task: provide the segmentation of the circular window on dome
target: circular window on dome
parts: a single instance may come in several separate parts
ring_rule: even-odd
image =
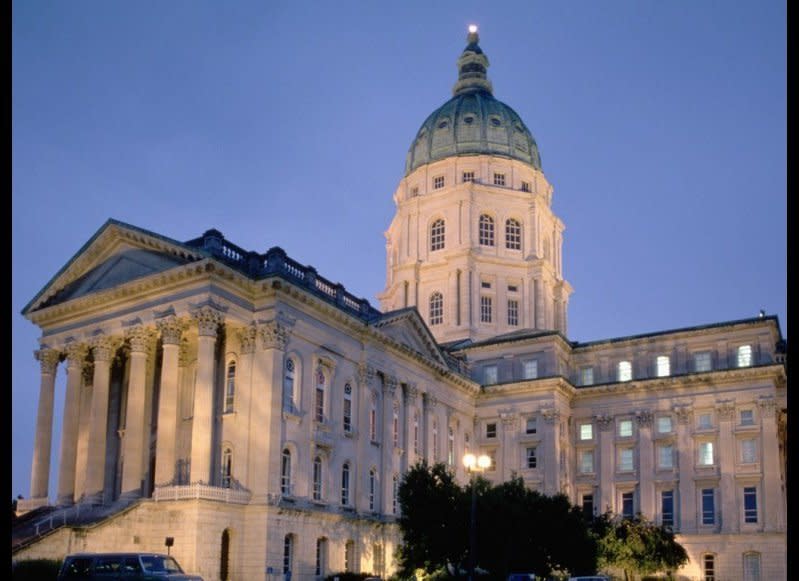
[[[474,117],[472,116],[466,116],[468,117],[464,117],[463,121],[467,124],[472,124],[474,121]]]
[[[493,126],[497,127],[501,126],[501,122],[499,118],[493,117],[490,121]]]
[[[446,120],[444,120],[440,122],[437,127],[440,129],[444,129],[448,127],[448,121]]]

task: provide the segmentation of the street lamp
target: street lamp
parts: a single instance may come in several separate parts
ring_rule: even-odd
[[[463,464],[471,476],[471,486],[472,490],[470,522],[470,539],[469,562],[469,581],[473,581],[476,564],[477,540],[476,505],[476,485],[475,474],[484,471],[490,467],[491,463],[490,457],[486,455],[475,456],[475,454],[468,453],[463,456]]]

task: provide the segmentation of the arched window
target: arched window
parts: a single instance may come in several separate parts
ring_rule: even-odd
[[[747,552],[743,554],[744,574],[744,581],[760,581],[761,577],[761,554],[758,552]]]
[[[346,383],[344,387],[343,414],[343,430],[348,433],[352,432],[352,386],[350,383]]]
[[[282,453],[281,460],[281,493],[284,495],[292,495],[291,486],[291,453],[289,449],[285,448]]]
[[[356,568],[355,555],[355,544],[353,540],[347,540],[345,544],[344,566],[345,572],[355,572]]]
[[[314,403],[314,420],[321,423],[325,420],[325,398],[327,379],[326,375],[323,369],[321,367],[317,369],[316,378],[315,398]]]
[[[369,416],[369,432],[371,441],[376,442],[377,440],[377,398],[376,394],[372,393],[371,398]]]
[[[393,444],[395,448],[400,448],[399,433],[399,406],[395,401],[393,409],[392,422],[392,426]]]
[[[505,226],[506,248],[513,250],[521,250],[521,225],[519,221],[511,218],[506,221]]]
[[[435,291],[430,298],[430,311],[429,320],[431,326],[438,325],[443,323],[443,295],[439,292]]]
[[[285,361],[284,380],[284,409],[291,410],[296,409],[297,405],[296,396],[297,392],[296,385],[297,379],[296,375],[297,371],[297,364],[294,357],[287,357]]]
[[[227,371],[225,395],[224,413],[232,413],[234,410],[235,393],[236,379],[236,365],[235,361],[230,361],[228,365]]]
[[[324,577],[327,569],[327,539],[323,537],[317,539],[316,546],[316,552],[315,575],[318,577]]]
[[[392,514],[398,514],[398,501],[399,479],[399,475],[395,474],[392,481]]]
[[[345,463],[342,468],[341,479],[341,504],[344,506],[348,506],[350,503],[350,467],[349,463]]]
[[[313,463],[313,500],[320,501],[322,497],[322,484],[323,480],[322,467],[322,461],[320,457],[316,456]]]
[[[444,249],[445,245],[445,221],[442,219],[437,219],[432,224],[430,230],[430,250],[433,251]]]
[[[438,455],[438,425],[437,420],[434,419],[432,425],[432,446],[433,450],[432,453],[433,462],[437,461]]]
[[[454,430],[450,427],[448,430],[447,457],[447,461],[448,465],[453,466],[455,461],[454,454]]]
[[[229,581],[229,564],[230,542],[230,534],[229,529],[225,529],[222,534],[221,540],[220,569],[220,577],[221,581]]]
[[[703,581],[717,581],[715,570],[715,556],[712,554],[706,554],[702,556],[703,570]]]
[[[419,454],[419,414],[415,410],[413,420],[413,449],[415,454]]]
[[[289,575],[293,568],[294,539],[292,534],[287,534],[284,538],[283,563],[283,575]]]
[[[369,508],[370,511],[375,511],[376,509],[377,478],[376,471],[373,467],[369,472],[368,490]]]
[[[221,486],[228,489],[231,485],[232,477],[232,449],[227,446],[223,448],[221,456]]]
[[[485,246],[495,246],[494,225],[494,221],[491,216],[484,214],[479,217],[479,244]]]

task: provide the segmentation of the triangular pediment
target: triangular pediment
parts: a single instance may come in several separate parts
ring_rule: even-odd
[[[203,252],[178,242],[133,226],[110,220],[84,245],[23,310],[24,315],[54,305],[113,288],[204,258]]]
[[[371,324],[382,331],[387,336],[411,350],[440,364],[446,365],[446,362],[434,338],[414,307],[386,313]]]

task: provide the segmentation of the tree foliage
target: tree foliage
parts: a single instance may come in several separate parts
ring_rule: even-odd
[[[486,479],[478,478],[461,488],[445,465],[421,462],[408,471],[399,488],[401,515],[399,522],[404,541],[399,552],[400,576],[411,576],[417,568],[429,572],[444,569],[456,575],[467,572],[469,557],[469,535],[472,485],[477,496],[478,568],[489,572],[488,578],[503,579],[511,572],[533,572],[545,578],[555,571],[567,571],[573,574],[588,574],[595,570],[597,549],[595,540],[579,509],[571,505],[565,495],[546,496],[525,487],[522,478],[516,478],[494,487]]]
[[[634,574],[644,575],[675,570],[688,562],[687,552],[676,540],[671,528],[656,525],[639,515],[633,518],[621,518],[607,513],[596,519],[594,526],[594,532],[598,540],[598,563],[601,568],[613,568],[623,570],[626,578],[630,578]]]

